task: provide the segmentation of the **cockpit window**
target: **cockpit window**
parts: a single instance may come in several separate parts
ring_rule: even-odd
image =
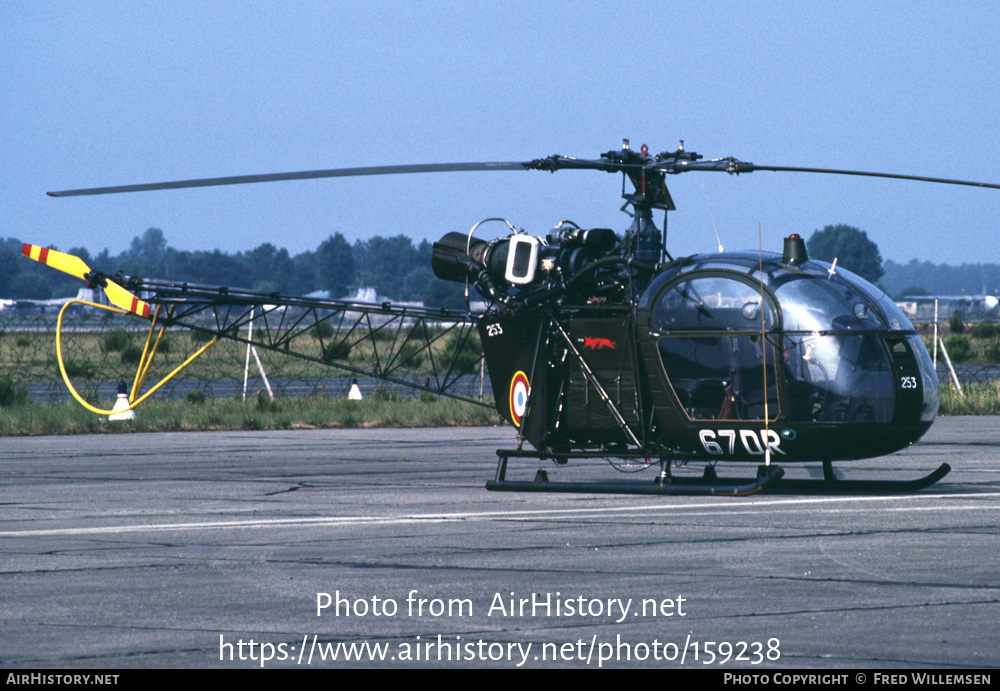
[[[913,325],[899,307],[881,289],[849,271],[845,270],[840,270],[849,281],[867,295],[870,300],[876,304],[889,329],[895,331],[914,331]]]
[[[895,395],[890,364],[876,334],[862,333],[854,335],[826,335],[817,334],[789,334],[784,337],[782,359],[786,409],[789,421],[850,422],[890,422],[894,413]]]
[[[688,416],[694,419],[759,420],[766,416],[773,419],[779,414],[778,387],[775,368],[778,355],[773,343],[762,337],[761,331],[773,329],[774,323],[773,310],[767,300],[762,300],[760,289],[735,278],[718,275],[701,276],[681,282],[664,292],[657,305],[656,325],[664,334],[658,342],[662,364],[673,389]]]
[[[870,300],[844,281],[804,274],[786,274],[773,282],[772,286],[782,311],[783,327],[786,331],[873,330],[885,328]]]
[[[685,330],[712,331],[759,331],[773,328],[773,313],[767,301],[762,302],[760,292],[748,284],[730,278],[718,276],[704,276],[680,283],[664,293],[658,304],[655,318],[657,328],[664,331]]]

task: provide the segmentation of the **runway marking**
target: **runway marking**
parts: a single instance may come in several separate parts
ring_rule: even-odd
[[[733,510],[721,510],[720,503],[729,500],[719,499],[700,504],[600,507],[558,509],[412,514],[396,516],[332,516],[159,524],[130,525],[80,528],[66,528],[14,531],[0,531],[0,537],[29,537],[38,536],[119,534],[126,533],[258,528],[273,528],[324,525],[334,526],[363,524],[382,525],[468,521],[537,520],[552,520],[576,516],[583,517],[622,513],[634,514],[640,512],[682,513],[693,510],[697,515],[758,513],[761,507],[791,507],[813,504],[839,504],[851,502],[873,502],[891,500],[902,500],[957,499],[953,494],[938,494],[891,497],[838,497],[760,500],[742,507],[733,506]],[[880,511],[908,512],[919,511],[998,511],[1000,504],[991,503],[960,506],[937,506],[883,507]],[[819,509],[823,513],[854,513],[871,510],[870,508]],[[963,500],[1000,497],[1000,491],[959,497]]]

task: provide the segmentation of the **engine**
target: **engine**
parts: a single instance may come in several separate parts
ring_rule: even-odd
[[[606,292],[603,288],[620,289],[622,285],[620,272],[621,266],[613,268],[615,261],[603,262],[621,255],[619,239],[613,230],[602,228],[584,229],[564,221],[544,238],[521,233],[490,241],[480,239],[458,232],[448,233],[433,245],[432,266],[435,275],[444,280],[459,282],[471,281],[486,298],[503,301],[516,294],[524,298],[555,292],[562,293],[572,286],[586,287],[585,292]]]

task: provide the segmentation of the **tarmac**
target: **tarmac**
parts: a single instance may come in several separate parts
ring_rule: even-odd
[[[494,476],[497,448],[516,444],[510,428],[464,428],[129,434],[0,439],[0,668],[74,669],[299,667],[710,668],[762,673],[792,668],[961,670],[1000,667],[1000,428],[995,417],[941,417],[921,441],[899,454],[835,466],[844,478],[916,478],[947,462],[953,471],[934,487],[904,495],[836,496],[667,497],[488,492],[483,485]],[[621,479],[606,462],[545,466],[553,480]],[[540,463],[512,458],[509,479],[530,479]],[[788,467],[789,478],[820,474],[811,468]],[[752,468],[728,466],[719,475],[752,474]],[[652,483],[655,469],[626,478]]]

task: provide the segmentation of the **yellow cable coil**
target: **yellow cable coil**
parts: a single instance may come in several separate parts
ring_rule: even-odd
[[[67,308],[73,304],[80,304],[122,314],[131,314],[128,310],[77,299],[66,302],[59,313],[56,332],[56,346],[58,363],[63,380],[71,394],[83,407],[95,413],[108,416],[112,414],[126,412],[135,408],[218,341],[218,337],[214,337],[137,400],[133,400],[147,373],[154,354],[166,327],[161,327],[152,352],[148,353],[149,345],[155,325],[159,307],[154,315],[143,353],[138,366],[129,407],[122,410],[102,410],[90,404],[79,395],[69,379],[63,360],[61,338],[63,317]]]

